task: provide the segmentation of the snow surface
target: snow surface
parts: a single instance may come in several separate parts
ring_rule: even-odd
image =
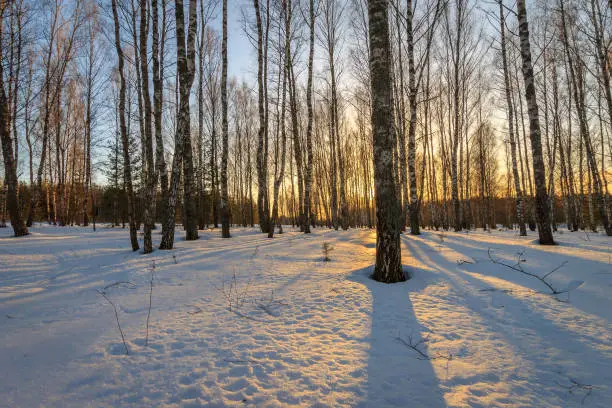
[[[333,231],[317,228],[310,236],[291,230],[270,240],[253,229],[232,229],[233,239],[222,240],[218,231],[201,231],[201,240],[189,242],[178,239],[174,251],[157,251],[147,256],[129,251],[127,231],[100,226],[96,233],[86,228],[62,228],[39,225],[26,238],[10,238],[11,229],[0,229],[0,406],[29,407],[269,406],[364,407],[525,407],[612,407],[612,240],[599,234],[557,233],[558,247],[539,247],[534,236],[518,237],[515,231],[449,233],[425,231],[421,237],[402,236],[404,264],[412,279],[402,284],[386,285],[369,280],[375,249],[375,231],[367,230]],[[582,284],[569,293],[552,296],[539,280],[490,261],[488,249],[495,260],[514,265],[541,276],[568,262],[546,279],[559,291]],[[101,289],[116,306],[130,354],[126,356],[111,305],[97,292]],[[154,280],[148,346],[144,342],[152,273]],[[322,243],[332,244],[331,262],[323,262]]]

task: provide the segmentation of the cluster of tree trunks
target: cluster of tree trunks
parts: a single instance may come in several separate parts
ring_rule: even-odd
[[[129,226],[132,249],[140,249],[137,233],[142,226],[143,253],[153,252],[155,222],[162,222],[161,249],[173,249],[176,223],[180,220],[187,240],[198,239],[198,229],[221,225],[221,236],[229,238],[231,225],[256,225],[270,238],[288,222],[308,234],[315,225],[339,229],[365,226],[378,228],[376,278],[388,282],[402,278],[399,231],[419,234],[423,227],[461,230],[475,228],[518,227],[521,236],[537,229],[541,244],[552,244],[558,222],[565,222],[570,230],[601,228],[612,236],[608,185],[612,132],[612,102],[608,55],[609,31],[606,7],[596,0],[560,0],[528,11],[524,0],[512,4],[499,0],[488,10],[479,10],[475,0],[415,2],[411,0],[310,0],[306,2],[255,0],[244,14],[253,23],[243,27],[257,51],[257,84],[239,83],[228,75],[228,1],[220,1],[222,27],[219,34],[208,22],[215,16],[216,2],[190,1],[187,13],[181,0],[168,5],[165,0],[112,0],[112,38],[100,35],[103,15],[93,0],[77,0],[69,6],[58,0],[35,10],[27,0],[2,2],[0,108],[3,175],[0,202],[0,226],[9,219],[16,235],[25,235],[36,219],[60,225],[88,224],[93,216]],[[493,48],[479,35],[485,27],[478,13],[486,13],[499,34]],[[112,46],[117,60],[108,63],[99,56],[104,46]],[[166,47],[173,29],[176,54],[168,64]],[[95,155],[103,134],[108,154],[102,163]],[[32,20],[45,21],[44,36],[33,36]],[[101,167],[107,183],[102,187],[94,185],[96,165]],[[503,80],[501,88],[496,88],[492,65]],[[493,117],[502,110],[506,119],[500,127]],[[173,10],[174,25],[168,21],[167,10]],[[317,70],[315,55],[321,56],[322,68]]]

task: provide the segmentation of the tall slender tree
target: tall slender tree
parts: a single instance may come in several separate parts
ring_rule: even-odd
[[[152,81],[153,85],[153,112],[155,136],[156,147],[155,158],[157,170],[157,175],[159,176],[162,202],[165,202],[168,189],[168,176],[166,163],[164,153],[164,147],[162,129],[163,93],[163,78],[165,31],[166,29],[165,19],[166,13],[166,1],[162,0],[162,26],[161,47],[160,45],[158,0],[151,0],[152,20],[152,59],[153,77]]]
[[[228,26],[227,5],[228,0],[223,0],[222,13],[222,62],[221,85],[222,126],[222,147],[221,170],[221,193],[220,208],[221,212],[222,238],[230,238],[230,214],[228,186],[228,165],[229,145],[228,122],[228,107],[227,84],[228,54],[227,48],[228,36]]]
[[[270,221],[270,227],[268,233],[268,238],[273,238],[274,235],[275,225],[279,224],[279,233],[282,233],[282,226],[279,220],[279,206],[280,208],[279,195],[280,189],[285,176],[286,158],[286,150],[287,140],[285,118],[286,118],[287,64],[286,60],[289,47],[289,38],[285,36],[283,48],[279,46],[279,57],[278,64],[279,82],[282,82],[282,86],[279,85],[280,97],[280,112],[277,112],[278,119],[276,135],[275,162],[275,177],[273,187],[273,198],[272,215]],[[281,39],[280,32],[280,24],[279,27],[279,43]],[[280,134],[280,147],[279,144],[279,132]]]
[[[257,36],[257,60],[258,103],[259,123],[256,166],[257,166],[258,190],[258,200],[257,198],[259,223],[261,232],[268,233],[270,228],[275,228],[270,223],[267,203],[268,199],[267,160],[267,141],[265,140],[267,132],[267,125],[265,113],[264,64],[263,26],[261,15],[261,8],[259,0],[253,0],[253,4],[256,18]]]
[[[186,142],[186,138],[190,138],[190,95],[195,73],[195,39],[197,31],[197,1],[189,1],[188,32],[186,39],[185,32],[185,21],[183,0],[176,0],[175,5],[176,32],[177,72],[179,80],[179,102],[177,114],[177,122],[175,140],[175,148],[172,166],[171,180],[166,202],[165,217],[162,226],[162,240],[160,244],[160,249],[172,249],[174,244],[175,218],[179,185],[181,177],[181,168],[185,173],[184,158],[186,147],[191,148],[191,144]],[[193,174],[191,174],[191,183],[193,183]],[[191,235],[190,239],[197,239],[197,234],[195,238]],[[195,223],[194,218],[189,221]]]
[[[4,79],[3,64],[0,64],[0,141],[2,145],[2,149],[7,190],[6,197],[7,205],[12,228],[16,237],[23,236],[28,234],[28,229],[23,220],[19,206],[18,197],[18,184],[16,154],[13,143],[10,126],[11,120],[9,108],[9,102],[5,88]],[[9,3],[3,2],[0,6],[0,42],[4,43],[3,29],[4,21],[4,14]],[[3,61],[4,44],[0,53],[0,61]]]
[[[149,87],[148,48],[149,27],[148,22],[149,13],[147,0],[140,0],[139,48],[140,75],[141,83],[137,85],[141,88],[144,127],[143,125],[144,132],[141,136],[141,142],[144,146],[144,153],[143,164],[145,177],[144,224],[144,235],[143,250],[145,254],[153,252],[152,239],[152,229],[154,221],[154,197],[157,177],[155,168],[153,151],[152,108]]]
[[[528,109],[530,136],[536,194],[535,199],[535,213],[540,245],[555,245],[552,233],[548,203],[548,197],[546,185],[546,176],[542,148],[538,105],[535,86],[535,79],[531,54],[530,36],[525,0],[517,0],[517,13],[519,25],[520,48],[522,63],[522,70],[525,87],[525,93]]]
[[[396,134],[393,128],[393,107],[391,77],[391,48],[389,34],[388,7],[388,0],[368,0],[371,92],[372,98],[372,116],[374,179],[377,222],[376,260],[373,277],[375,280],[387,283],[392,283],[406,280],[402,267],[400,239],[400,205],[398,198],[393,159],[393,151],[396,145]]]
[[[114,35],[115,47],[118,59],[118,71],[120,83],[119,98],[119,124],[122,144],[123,156],[123,176],[127,198],[127,208],[131,244],[133,252],[139,249],[139,245],[137,237],[137,228],[134,216],[135,214],[135,200],[132,182],[132,176],[130,150],[130,143],[126,123],[125,111],[126,107],[126,83],[124,69],[124,56],[121,41],[121,37],[120,32],[121,28],[117,8],[117,0],[112,0],[111,4],[114,23]]]
[[[523,192],[521,188],[519,172],[518,171],[516,138],[514,128],[514,114],[511,93],[510,81],[507,58],[506,45],[506,31],[505,12],[503,1],[499,0],[500,26],[500,39],[502,58],[502,66],[504,78],[504,87],[507,105],[508,128],[510,148],[512,164],[512,171],[515,189],[516,199],[516,215],[521,237],[527,235],[524,217],[524,203]]]
[[[311,213],[311,195],[313,171],[313,147],[312,143],[313,123],[313,71],[314,59],[315,37],[315,0],[309,0],[309,39],[308,74],[306,94],[307,102],[308,118],[306,134],[306,150],[307,154],[304,195],[304,208],[303,229],[304,233],[310,233]]]

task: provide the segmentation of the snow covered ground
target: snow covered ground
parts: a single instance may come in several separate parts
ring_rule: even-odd
[[[520,238],[514,231],[455,233],[425,232],[421,237],[403,236],[403,259],[412,280],[389,286],[369,280],[374,255],[375,233],[370,230],[333,231],[317,229],[310,237],[291,230],[271,240],[251,229],[233,229],[233,239],[222,240],[218,231],[202,231],[199,241],[186,242],[179,238],[174,251],[157,251],[147,256],[129,251],[127,230],[100,227],[97,232],[81,228],[33,227],[31,237],[10,239],[11,229],[0,229],[0,406],[27,407],[271,406],[364,407],[513,407],[612,407],[612,240],[598,234],[557,233],[558,247],[538,247],[535,233]],[[490,261],[488,248],[494,260],[521,267],[528,272],[543,275],[564,264],[546,279],[558,290],[583,284],[568,294],[549,296],[547,287],[537,279]],[[126,356],[111,305],[98,291],[115,304],[130,354]],[[148,344],[144,344],[152,274],[153,285]],[[322,243],[331,243],[330,262],[323,262]]]

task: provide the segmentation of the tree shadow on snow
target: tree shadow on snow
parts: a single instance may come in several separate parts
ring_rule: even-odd
[[[568,396],[561,384],[565,384],[569,375],[588,384],[610,384],[611,377],[606,368],[609,364],[609,338],[605,325],[597,315],[591,315],[575,307],[573,303],[561,303],[546,295],[503,292],[503,287],[492,286],[485,278],[492,276],[512,284],[537,284],[513,271],[494,271],[490,263],[482,262],[460,266],[431,247],[431,240],[412,237],[408,242],[406,255],[429,268],[432,279],[440,279],[450,286],[454,292],[460,293],[462,302],[457,308],[465,307],[470,315],[481,321],[480,326],[490,332],[482,337],[498,340],[510,346],[518,356],[529,363],[531,378],[519,385],[521,394],[533,395],[533,401],[545,401],[553,406],[562,403]],[[591,400],[610,400],[606,385],[592,395]],[[503,308],[503,319],[494,310]],[[460,248],[460,244],[447,245],[450,249]],[[577,390],[576,395],[581,398],[585,395]],[[488,292],[488,288],[499,289]],[[500,368],[494,366],[493,371]]]
[[[512,242],[501,243],[495,242],[489,244],[478,241],[471,241],[469,236],[465,239],[461,239],[456,234],[447,236],[443,242],[439,242],[435,235],[425,231],[420,237],[411,236],[403,239],[408,248],[413,248],[411,255],[427,266],[431,262],[420,258],[427,254],[439,260],[442,264],[433,262],[433,265],[449,265],[454,271],[456,260],[473,258],[477,263],[464,265],[469,271],[492,276],[538,291],[547,292],[546,288],[538,281],[521,273],[499,266],[492,264],[488,257],[488,248],[492,249],[494,258],[502,258],[508,263],[513,264],[519,251],[524,251],[523,258],[527,261],[524,265],[528,271],[541,275],[545,274],[560,266],[564,260],[568,262],[562,267],[549,279],[556,288],[563,288],[568,282],[578,279],[582,279],[586,282],[575,295],[579,293],[585,296],[575,296],[570,304],[572,308],[580,309],[588,315],[595,316],[602,319],[609,320],[600,305],[608,302],[607,293],[599,291],[600,285],[608,283],[603,274],[610,269],[610,265],[604,261],[593,258],[589,259],[587,254],[580,256],[574,253],[563,252],[563,247],[574,247],[564,242],[557,246],[548,247]],[[450,260],[440,256],[439,250],[449,249],[458,253],[457,259]],[[414,245],[419,248],[422,254],[414,253]],[[585,274],[580,271],[595,271]],[[555,247],[560,251],[555,253]],[[598,301],[589,301],[594,299]]]
[[[370,267],[356,270],[348,276],[348,280],[366,286],[372,297],[372,308],[368,311],[370,328],[368,361],[367,366],[367,396],[355,406],[360,407],[406,407],[410,406],[447,407],[440,384],[431,362],[407,345],[410,337],[414,343],[427,336],[428,329],[418,322],[408,293],[421,291],[433,282],[423,270],[410,268],[411,279],[405,282],[393,284],[378,283],[370,278],[374,268]],[[428,355],[426,342],[417,346],[424,354]]]

